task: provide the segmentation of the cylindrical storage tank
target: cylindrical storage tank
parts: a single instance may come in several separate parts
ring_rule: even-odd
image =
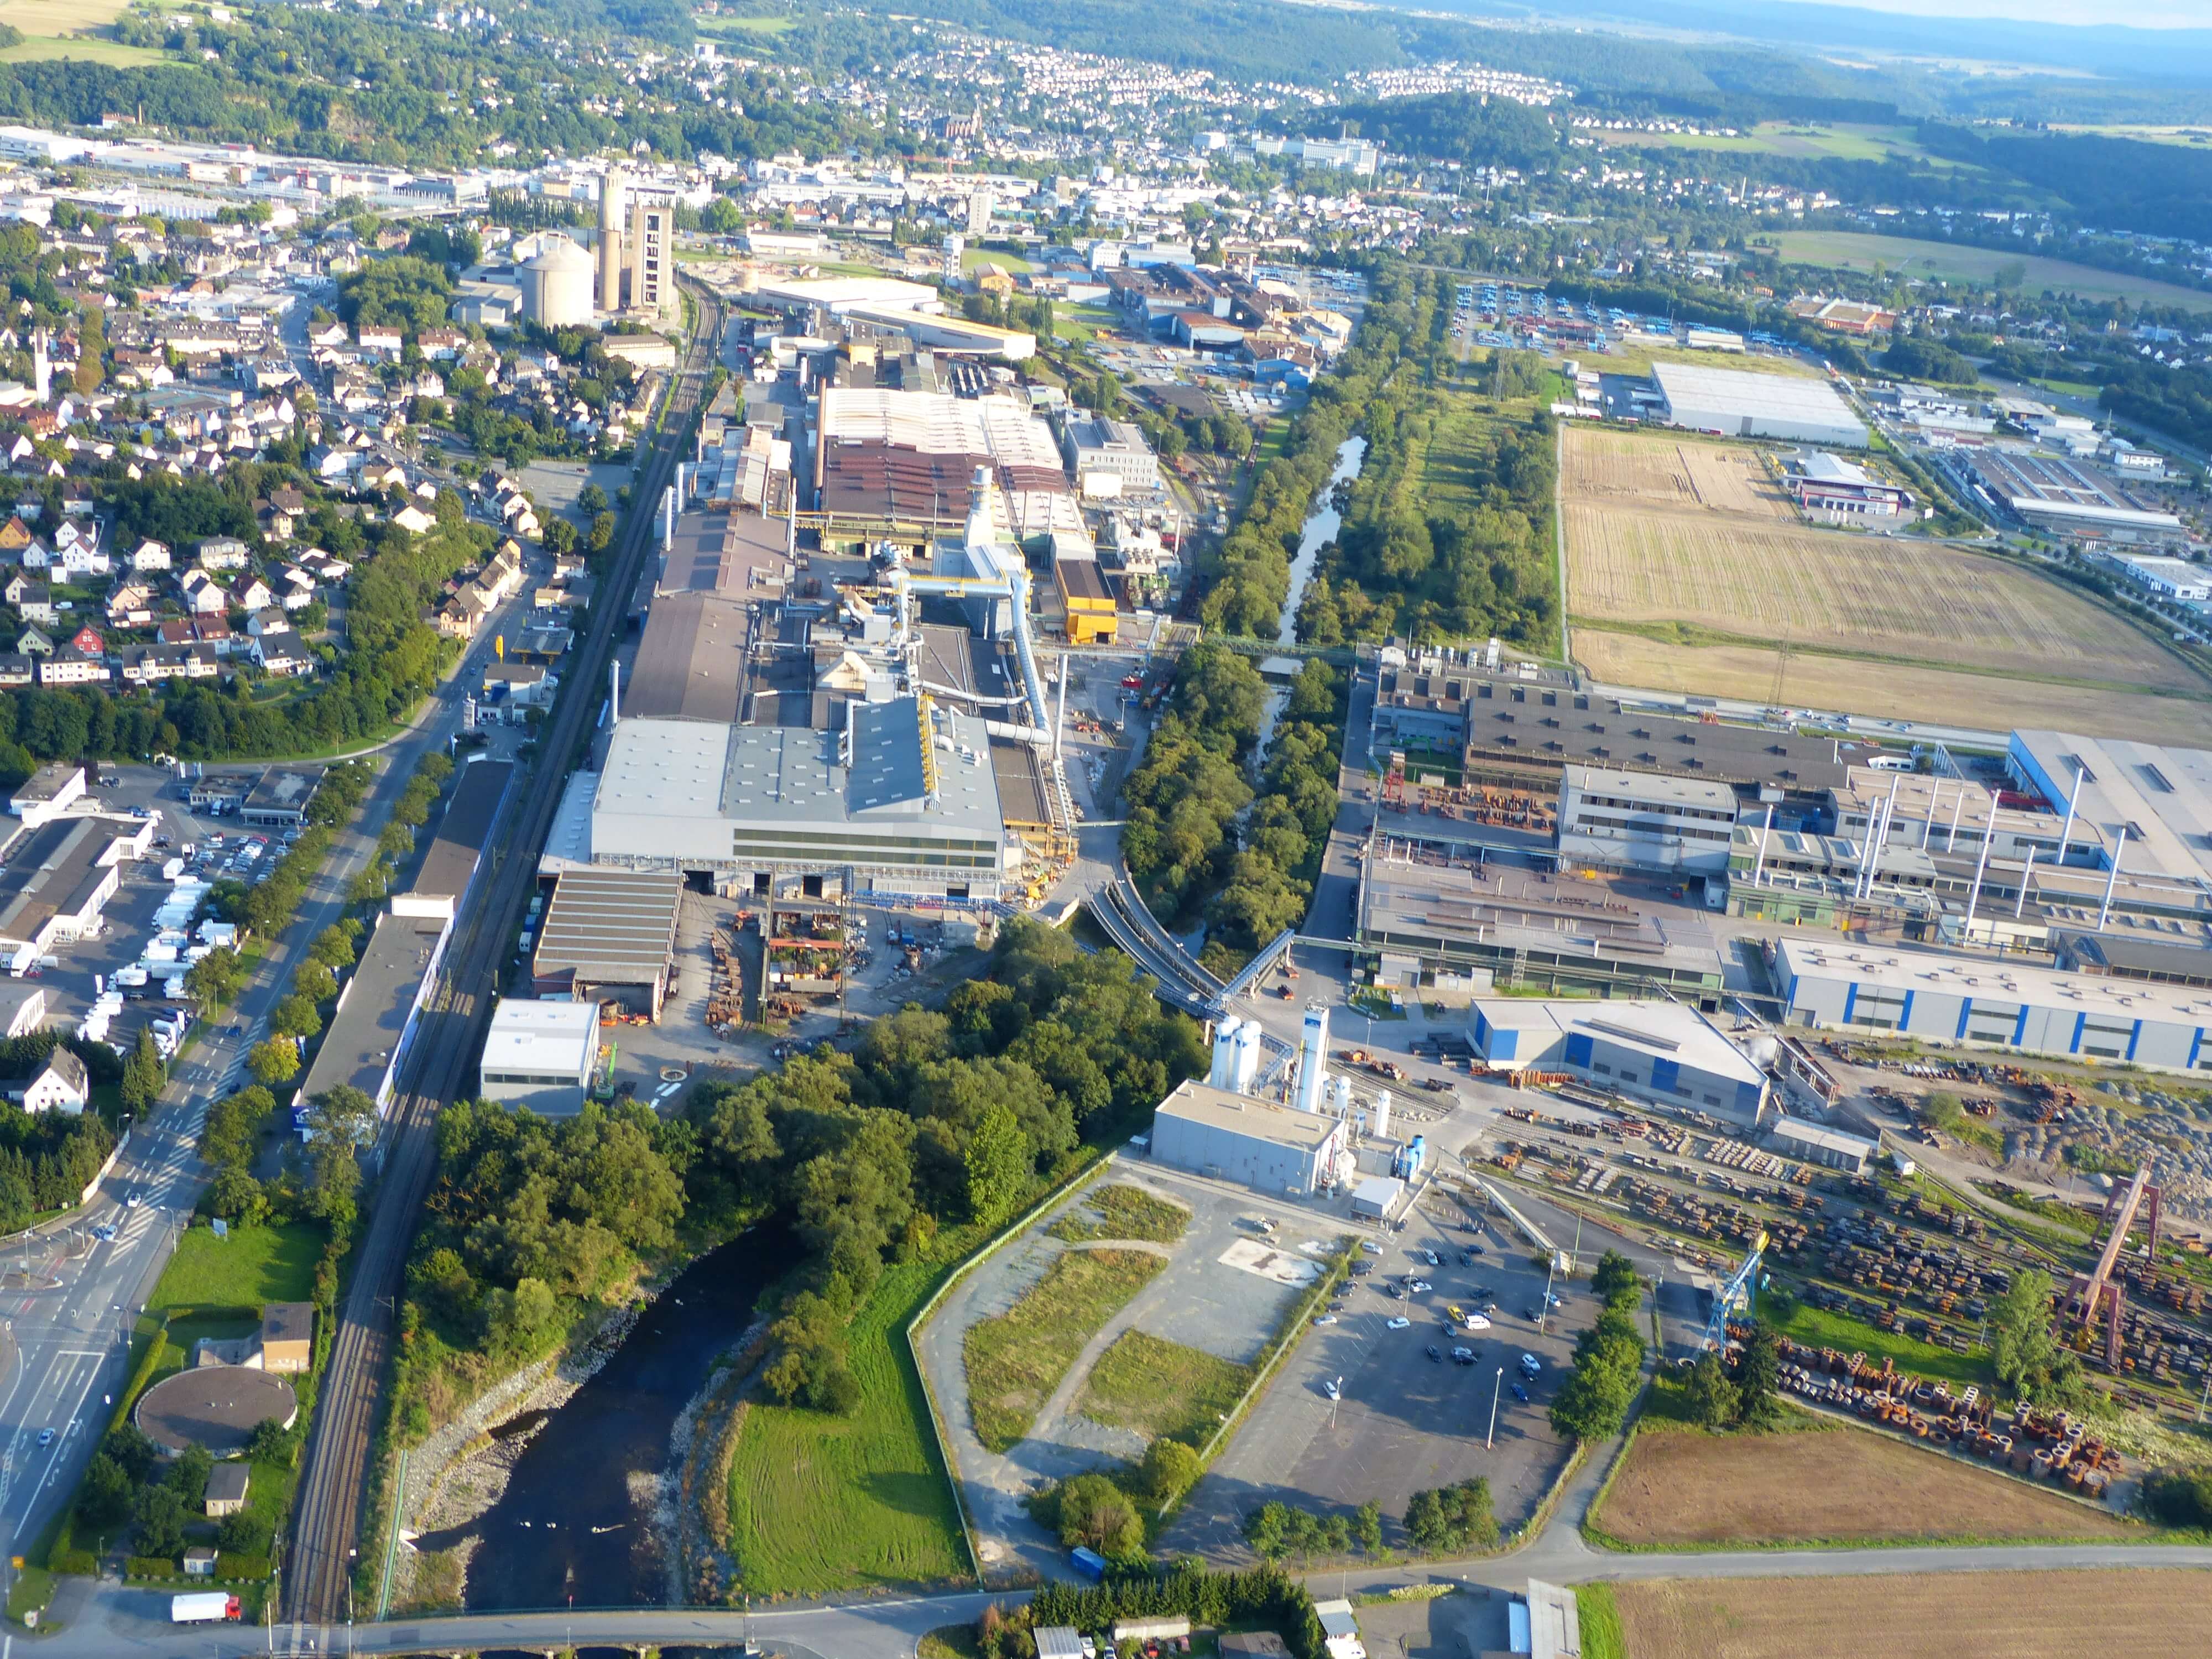
[[[1234,1034],[1243,1022],[1241,1017],[1231,1016],[1216,1024],[1208,1080],[1211,1086],[1224,1090],[1233,1090],[1235,1066]]]
[[[553,239],[541,252],[524,264],[520,272],[525,314],[532,320],[550,327],[587,326],[592,320],[593,261],[574,241],[561,237]]]
[[[1388,1091],[1377,1092],[1372,1110],[1372,1133],[1378,1138],[1387,1137],[1389,1131],[1391,1097]]]
[[[1233,1040],[1235,1054],[1235,1091],[1241,1094],[1249,1094],[1255,1085],[1262,1054],[1262,1032],[1257,1020],[1246,1019],[1240,1022]]]

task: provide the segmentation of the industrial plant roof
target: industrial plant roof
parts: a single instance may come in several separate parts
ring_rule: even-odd
[[[1179,1084],[1157,1107],[1159,1114],[1233,1133],[1263,1139],[1310,1152],[1322,1146],[1341,1123],[1337,1117],[1302,1112],[1290,1107],[1217,1088],[1193,1079]]]
[[[964,399],[947,393],[833,386],[823,388],[820,397],[818,434],[824,452],[837,445],[874,441],[935,455],[984,455],[1004,465],[1033,467],[1057,474],[1063,471],[1062,460],[1048,425],[1032,411],[1025,399],[1000,395]]]
[[[535,949],[534,972],[542,978],[572,970],[587,982],[648,983],[665,971],[684,884],[682,877],[672,872],[590,869],[565,871],[559,878]]]
[[[1543,1000],[1518,998],[1475,999],[1474,1006],[1492,1028],[1533,1030],[1547,1036],[1554,1033],[1584,1034],[1609,1043],[1631,1048],[1655,1058],[1671,1060],[1707,1074],[1757,1084],[1763,1079],[1761,1068],[1693,1008],[1662,999],[1613,999],[1594,1004],[1588,1000]]]
[[[1970,997],[1978,1002],[2011,1002],[2044,1007],[2071,1006],[2102,1018],[2163,1021],[2212,1029],[2212,991],[2120,976],[2085,975],[1973,957],[1953,957],[1903,948],[1889,951],[1787,938],[1778,942],[1782,981],[1803,975],[1907,991]]]
[[[1652,367],[1652,377],[1669,404],[1721,408],[1759,418],[1856,426],[1861,424],[1840,395],[1825,380],[1802,376],[1657,362]]]
[[[586,1001],[532,1000],[509,997],[499,1002],[493,1011],[480,1065],[486,1073],[521,1073],[528,1075],[580,1075],[596,1055],[599,1020],[597,1003]]]

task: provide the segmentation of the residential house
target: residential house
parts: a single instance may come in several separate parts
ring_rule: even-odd
[[[51,655],[55,648],[53,640],[35,626],[27,626],[17,637],[15,649],[22,654],[42,659]]]
[[[202,569],[188,573],[182,585],[184,604],[188,613],[196,617],[222,616],[230,607],[230,596],[220,582]]]
[[[165,543],[149,538],[141,542],[130,556],[131,568],[141,573],[171,571],[174,566],[172,549]]]
[[[234,607],[251,612],[260,611],[273,603],[274,594],[268,584],[258,575],[250,575],[232,587],[232,603]]]
[[[0,653],[0,687],[29,686],[35,679],[34,659],[18,652]]]
[[[4,526],[0,526],[0,552],[19,554],[33,538],[32,532],[21,516],[10,516]]]
[[[127,581],[118,586],[109,597],[106,605],[106,614],[111,626],[127,629],[151,626],[154,620],[152,588],[148,584],[138,581]]]
[[[198,544],[196,556],[199,566],[206,571],[244,569],[249,562],[250,550],[245,542],[234,538],[216,538],[204,540]]]
[[[400,356],[404,349],[404,333],[402,330],[387,325],[364,325],[357,331],[357,343],[363,352],[376,352],[395,358]]]
[[[438,521],[434,515],[410,503],[393,514],[392,522],[403,528],[417,534],[426,533],[436,528]]]
[[[418,337],[418,346],[425,358],[435,361],[453,360],[459,355],[466,338],[458,331],[451,328],[435,327],[422,331]]]
[[[313,659],[296,632],[288,628],[267,629],[250,640],[246,647],[247,653],[272,678],[300,677],[313,672]]]
[[[279,604],[289,612],[301,610],[314,603],[317,592],[317,584],[314,577],[307,571],[296,566],[287,566],[280,572],[276,586]]]
[[[60,1111],[72,1115],[82,1114],[89,1102],[89,1079],[83,1060],[70,1049],[58,1043],[49,1053],[42,1065],[27,1078],[1,1085],[9,1098],[17,1101],[27,1113]]]
[[[38,683],[42,686],[64,686],[106,683],[112,678],[103,652],[97,655],[88,653],[71,641],[57,646],[38,667]]]
[[[106,648],[106,641],[95,627],[88,623],[81,626],[71,636],[70,642],[88,655],[103,655]]]
[[[94,577],[103,577],[112,574],[112,562],[107,554],[88,539],[79,538],[60,546],[58,550],[58,565],[65,579],[80,582]]]
[[[4,592],[8,604],[18,612],[26,622],[41,623],[50,627],[58,625],[58,616],[47,584],[24,573],[18,573],[7,582]]]
[[[129,646],[120,653],[121,678],[131,684],[147,684],[173,679],[213,679],[222,677],[222,669],[212,646],[198,644],[179,645]]]
[[[194,630],[198,641],[210,645],[219,655],[227,656],[234,654],[237,636],[224,614],[194,618]]]

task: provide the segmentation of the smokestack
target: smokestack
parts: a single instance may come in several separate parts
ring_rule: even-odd
[[[2118,831],[2107,883],[2100,906],[2096,931],[2100,933],[2105,931],[2121,864],[2127,836],[2127,825],[2123,823]]]
[[[1326,1074],[1328,1012],[1324,1005],[1310,1005],[1305,1011],[1297,1104],[1301,1111],[1317,1113]]]
[[[2057,857],[2057,863],[2063,867],[2066,860],[2071,829],[2075,819],[2079,795],[2086,773],[2086,769],[2078,772],[2071,792]]]
[[[619,660],[611,660],[609,665],[610,677],[610,707],[609,723],[611,731],[619,720],[620,668]]]
[[[1387,1137],[1389,1133],[1392,1101],[1390,1094],[1386,1091],[1379,1092],[1376,1097],[1370,1119],[1370,1131],[1377,1139]]]
[[[622,309],[622,240],[620,211],[623,185],[619,170],[610,167],[601,185],[597,247],[600,311],[611,314]]]

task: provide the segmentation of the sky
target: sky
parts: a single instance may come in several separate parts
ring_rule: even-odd
[[[2106,0],[1825,0],[1860,9],[1928,17],[2086,26],[2123,26],[2142,28],[2212,28],[2212,0],[2131,0],[2121,6]]]

